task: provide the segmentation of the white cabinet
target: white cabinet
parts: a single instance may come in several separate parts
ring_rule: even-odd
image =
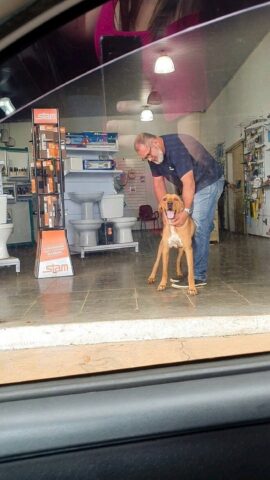
[[[250,234],[269,237],[270,199],[270,120],[269,118],[257,120],[253,122],[245,128],[244,159],[245,185],[245,200],[246,222],[246,232]]]

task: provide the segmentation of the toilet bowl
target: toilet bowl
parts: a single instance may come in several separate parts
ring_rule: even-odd
[[[78,237],[78,241],[75,242],[77,246],[84,247],[92,247],[97,245],[97,240],[98,230],[102,224],[102,220],[88,219],[86,220],[70,220],[70,223],[74,229],[77,237]]]
[[[7,241],[13,229],[13,224],[9,223],[3,223],[5,224],[0,224],[0,259],[4,259],[9,258],[9,256],[7,248]]]
[[[113,218],[109,220],[114,223],[115,232],[116,240],[115,238],[116,243],[131,243],[133,242],[133,238],[131,229],[135,224],[138,218],[134,217],[120,217],[118,218]]]

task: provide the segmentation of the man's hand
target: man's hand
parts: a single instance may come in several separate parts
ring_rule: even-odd
[[[186,221],[188,217],[189,216],[187,212],[183,211],[179,212],[181,213],[176,214],[175,218],[174,219],[170,224],[176,227],[183,226]]]

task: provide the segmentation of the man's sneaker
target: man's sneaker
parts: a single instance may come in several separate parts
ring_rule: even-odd
[[[186,275],[182,276],[184,275],[180,276],[176,276],[172,278],[170,278],[170,282],[173,283],[184,283],[182,282],[186,283],[187,279],[187,276]]]
[[[184,288],[188,288],[189,287],[187,278],[181,282],[177,283],[173,283],[170,285],[174,288],[180,289]],[[196,279],[195,280],[195,287],[206,286],[207,284],[207,282],[202,280]]]

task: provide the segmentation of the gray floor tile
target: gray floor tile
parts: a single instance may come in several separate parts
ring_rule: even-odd
[[[34,249],[24,248],[13,249],[9,254],[18,256],[21,260],[21,272],[18,276],[12,269],[0,268],[0,323],[7,325],[78,322],[156,318],[181,318],[187,316],[228,315],[252,315],[269,314],[270,300],[270,269],[269,256],[270,240],[262,238],[224,233],[220,244],[210,246],[208,286],[199,289],[199,296],[189,297],[185,291],[171,288],[169,282],[166,290],[158,293],[157,288],[161,278],[161,269],[154,285],[148,285],[147,280],[154,262],[160,237],[158,233],[146,231],[136,234],[141,246],[138,254],[130,250],[88,254],[83,261],[78,255],[71,256],[76,276],[48,279],[35,279],[33,274],[35,255]],[[176,251],[172,251],[169,264],[169,277],[175,275],[175,265]],[[186,272],[185,262],[182,271]]]

